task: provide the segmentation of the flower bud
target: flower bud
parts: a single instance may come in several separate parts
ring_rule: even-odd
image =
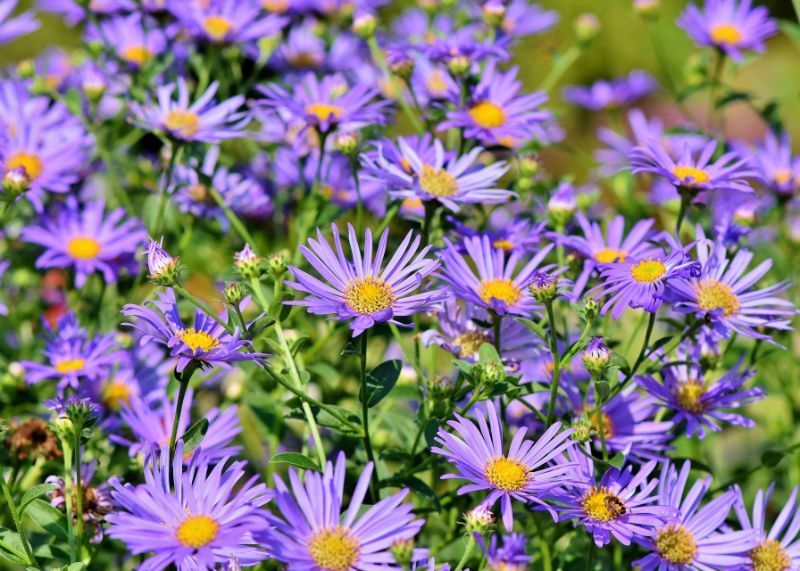
[[[596,15],[591,13],[583,13],[576,18],[574,25],[575,33],[579,42],[585,44],[589,42],[596,37],[600,30],[600,22]]]
[[[520,175],[524,177],[532,177],[538,173],[540,169],[540,164],[537,157],[533,155],[529,155],[519,158],[518,165]]]
[[[500,26],[502,23],[505,15],[506,9],[505,5],[501,1],[495,0],[490,0],[482,6],[482,14],[484,22],[490,27],[494,28]]]
[[[558,295],[559,276],[543,271],[535,271],[532,275],[528,285],[528,290],[539,303],[551,303]]]
[[[399,50],[390,50],[387,50],[386,60],[387,65],[391,72],[404,79],[410,78],[414,70],[414,61],[406,55],[405,51]]]
[[[223,292],[225,303],[236,306],[241,302],[245,295],[244,287],[238,282],[226,282]]]
[[[413,539],[407,539],[394,542],[390,548],[390,551],[396,562],[398,564],[405,568],[411,563],[414,551],[414,543]]]
[[[180,275],[182,268],[179,258],[174,258],[162,248],[163,238],[158,242],[151,239],[147,244],[147,262],[149,274],[148,279],[158,285],[167,286],[171,286],[180,282]]]
[[[375,35],[377,29],[378,23],[377,19],[374,14],[368,13],[364,13],[362,14],[357,14],[353,22],[352,29],[355,34],[363,39],[367,39]]]
[[[469,511],[465,515],[465,528],[469,534],[477,533],[483,535],[490,533],[494,529],[495,519],[492,513],[487,506],[481,504]]]
[[[577,207],[574,192],[574,187],[568,183],[561,183],[548,201],[547,208],[549,216],[553,224],[557,227],[562,227],[566,225],[572,217]]]
[[[270,273],[275,277],[279,277],[287,270],[288,264],[288,251],[283,250],[272,254],[267,259],[267,267]]]
[[[471,67],[471,63],[470,59],[465,56],[453,56],[449,61],[447,65],[448,69],[452,74],[457,75],[462,75],[467,73]]]
[[[479,380],[482,384],[491,385],[499,383],[505,379],[506,375],[504,365],[497,361],[489,361],[482,363],[480,363],[475,367],[477,371]]]
[[[585,413],[582,417],[575,419],[572,425],[574,431],[571,436],[573,440],[582,443],[590,441],[596,432],[593,424]]]
[[[347,155],[353,155],[358,152],[359,140],[357,133],[353,132],[342,132],[337,135],[335,139],[335,147],[338,152]]]
[[[17,64],[17,72],[21,78],[26,79],[30,79],[34,77],[36,73],[35,65],[30,59],[26,59]]]
[[[587,370],[593,377],[600,377],[610,364],[611,355],[611,351],[603,342],[602,337],[593,337],[583,352],[582,356],[582,360]]]
[[[3,178],[2,187],[3,192],[8,202],[12,202],[29,190],[32,180],[27,171],[22,165],[11,169],[6,172]]]
[[[635,13],[645,18],[652,19],[656,18],[658,15],[660,7],[660,0],[634,0],[633,5]]]
[[[247,280],[260,278],[263,272],[263,259],[256,254],[252,249],[248,243],[244,248],[234,256],[234,266],[240,275]]]
[[[454,387],[454,381],[448,376],[436,374],[429,382],[428,385],[430,398],[435,401],[441,401],[446,400],[452,396]]]
[[[593,320],[599,313],[601,306],[600,302],[593,298],[584,298],[584,310],[585,316],[587,320]]]

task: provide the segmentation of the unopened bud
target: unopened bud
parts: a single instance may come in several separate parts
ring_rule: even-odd
[[[261,275],[263,271],[263,259],[256,254],[252,249],[248,243],[244,248],[234,256],[234,265],[236,269],[243,278],[247,280],[254,279],[258,279]]]
[[[489,385],[497,384],[505,379],[506,375],[504,366],[499,361],[488,361],[483,363],[479,363],[476,367],[478,374],[479,381],[484,384]]]
[[[238,282],[227,282],[223,291],[225,302],[230,305],[238,306],[241,302],[245,295],[244,287]]]
[[[528,285],[528,290],[539,303],[551,303],[558,295],[559,276],[543,271],[535,271],[532,275]]]
[[[20,196],[29,190],[32,180],[27,171],[22,165],[11,169],[6,172],[3,178],[2,188],[4,194],[9,202],[16,200]]]
[[[584,311],[586,319],[590,321],[596,317],[599,313],[601,306],[600,302],[599,302],[593,298],[584,298]]]
[[[658,16],[660,5],[660,0],[634,0],[633,5],[634,11],[639,15],[645,18],[654,18]]]
[[[540,163],[537,157],[532,155],[520,157],[518,164],[520,175],[524,177],[532,177],[538,173],[540,169]]]
[[[482,504],[469,511],[465,515],[465,528],[469,534],[477,533],[483,535],[490,533],[494,529],[495,519],[492,513],[487,506]]]
[[[602,337],[593,337],[585,349],[582,355],[582,360],[588,372],[594,377],[598,377],[602,375],[609,366],[611,357],[611,351],[603,342]]]
[[[579,42],[585,44],[589,42],[596,37],[600,30],[600,22],[596,15],[591,13],[583,13],[576,18],[574,25],[575,33]]]
[[[27,59],[20,62],[17,66],[17,72],[21,78],[26,79],[34,78],[36,71],[34,63],[31,60]]]
[[[578,418],[573,422],[572,427],[574,431],[572,434],[572,440],[579,442],[587,442],[592,439],[596,432],[593,423],[589,420],[588,415],[584,414],[582,417]]]
[[[410,564],[413,558],[414,548],[414,543],[413,539],[406,539],[404,540],[399,540],[392,544],[390,551],[397,564],[405,568]]]
[[[434,375],[432,379],[430,380],[429,385],[430,396],[432,400],[437,401],[445,400],[451,397],[455,386],[453,381],[449,376],[441,375]]]
[[[549,200],[547,206],[548,213],[552,221],[556,227],[563,227],[572,217],[577,207],[574,191],[574,187],[568,183],[561,183],[558,187]]]
[[[497,0],[489,0],[482,8],[482,13],[484,21],[487,25],[493,28],[501,25],[505,16],[506,8],[502,2]]]
[[[267,267],[270,273],[276,277],[280,276],[287,270],[288,264],[288,251],[283,250],[272,254],[267,259]]]
[[[447,65],[448,69],[452,74],[457,75],[464,75],[469,71],[471,66],[471,62],[469,58],[465,56],[453,56],[449,61]]]
[[[354,33],[361,38],[366,39],[374,36],[377,29],[378,22],[376,16],[370,13],[366,13],[355,16],[352,27]]]
[[[358,152],[359,139],[357,134],[353,132],[342,132],[337,135],[335,139],[335,147],[338,152],[347,155],[353,155]]]
[[[179,258],[173,257],[162,248],[163,238],[158,242],[151,239],[147,245],[147,262],[149,274],[148,279],[158,285],[167,286],[171,286],[180,282],[180,274],[182,269]]]

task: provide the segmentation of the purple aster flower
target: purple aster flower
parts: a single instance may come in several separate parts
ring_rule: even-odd
[[[584,236],[570,235],[564,236],[561,240],[565,245],[574,250],[584,258],[582,272],[576,280],[573,287],[573,299],[577,299],[583,291],[588,281],[602,265],[617,262],[625,262],[629,257],[637,259],[644,257],[654,248],[646,242],[655,221],[651,219],[639,220],[627,234],[625,234],[625,218],[619,214],[608,225],[605,237],[599,224],[590,222],[583,213],[577,213],[576,219]]]
[[[449,285],[456,297],[470,302],[502,315],[508,313],[517,315],[528,316],[539,307],[526,287],[533,273],[538,270],[551,271],[554,265],[539,266],[552,249],[554,245],[549,245],[539,250],[520,270],[516,269],[523,257],[522,253],[512,252],[506,259],[506,252],[501,248],[494,248],[487,237],[481,237],[465,238],[463,245],[475,268],[473,267],[450,241],[445,239],[446,249],[441,253],[445,268],[438,272],[438,276]]]
[[[498,30],[503,34],[515,38],[539,34],[553,27],[559,21],[559,15],[557,11],[544,9],[540,5],[530,3],[526,0],[511,0],[504,8],[503,17]]]
[[[211,2],[174,3],[169,7],[192,37],[201,38],[215,44],[239,44],[256,41],[262,38],[278,36],[282,28],[289,23],[286,18],[263,12],[259,0],[215,0]]]
[[[800,542],[795,541],[800,530],[800,511],[797,507],[798,487],[795,486],[788,500],[775,519],[771,527],[767,530],[766,521],[770,498],[775,488],[774,482],[766,491],[760,489],[756,494],[751,521],[747,511],[741,490],[738,485],[734,487],[737,497],[734,509],[743,530],[753,530],[758,534],[759,544],[748,553],[749,562],[742,568],[750,571],[788,570],[800,567]]]
[[[674,310],[710,320],[718,333],[727,337],[733,332],[749,337],[770,341],[771,337],[758,329],[791,330],[791,318],[798,313],[791,301],[774,296],[790,288],[791,283],[784,281],[759,289],[751,289],[771,269],[772,261],[766,260],[745,274],[754,254],[746,249],[738,249],[730,259],[723,243],[709,243],[698,225],[697,255],[701,266],[700,274],[683,281],[671,282],[668,288],[666,298],[673,303]]]
[[[36,261],[36,268],[56,268],[73,267],[76,273],[75,282],[77,288],[83,287],[89,275],[97,271],[101,272],[106,283],[115,283],[123,267],[133,274],[136,270],[134,255],[139,245],[147,236],[140,221],[136,219],[123,220],[125,210],[118,208],[105,215],[105,204],[101,201],[89,203],[80,208],[74,197],[69,197],[65,205],[61,206],[54,218],[43,220],[40,226],[29,226],[23,229],[22,240],[43,246],[47,249]]]
[[[270,64],[278,69],[307,70],[321,70],[326,62],[328,56],[325,41],[318,33],[319,23],[315,18],[306,17],[300,24],[292,26],[270,60]]]
[[[661,305],[667,283],[673,280],[684,280],[699,274],[699,264],[689,258],[687,252],[694,244],[681,248],[676,244],[671,244],[672,252],[666,251],[662,254],[655,251],[640,259],[629,258],[625,260],[603,265],[600,269],[602,283],[587,292],[587,296],[600,297],[608,297],[601,309],[601,315],[605,315],[610,308],[613,319],[619,319],[626,308],[641,309],[654,314]]]
[[[241,137],[246,126],[252,118],[248,112],[239,110],[245,100],[244,96],[234,96],[218,104],[213,99],[219,84],[214,81],[201,96],[191,103],[189,88],[184,78],[179,77],[177,82],[157,87],[157,101],[152,101],[148,95],[145,104],[131,103],[130,108],[133,123],[143,129],[163,131],[175,138],[184,141],[196,141],[208,143],[216,143],[229,139]],[[177,100],[172,98],[177,88]]]
[[[345,257],[338,227],[333,223],[332,228],[335,251],[317,228],[317,240],[310,238],[307,245],[299,247],[307,262],[319,273],[323,281],[294,266],[289,268],[296,281],[284,282],[296,290],[308,294],[304,299],[286,303],[308,307],[308,312],[317,315],[334,315],[336,320],[352,320],[350,325],[354,337],[377,324],[387,322],[402,325],[396,318],[411,316],[448,297],[446,291],[437,289],[415,293],[420,287],[423,279],[432,273],[438,265],[438,261],[425,257],[432,246],[426,246],[418,251],[421,239],[410,231],[383,268],[389,233],[387,228],[382,234],[373,258],[373,242],[371,229],[366,229],[363,256],[354,228],[348,224],[348,236],[352,261]]]
[[[169,445],[176,407],[172,399],[164,396],[157,400],[146,401],[142,399],[131,399],[130,403],[124,404],[119,414],[122,421],[130,430],[133,440],[116,433],[109,436],[112,442],[128,449],[131,458]],[[215,463],[226,457],[233,457],[241,451],[241,446],[231,446],[232,441],[241,431],[238,419],[237,406],[230,406],[224,412],[215,407],[209,410],[203,417],[209,422],[208,430],[200,444],[201,449],[198,454],[211,463]],[[190,387],[186,392],[185,400],[178,423],[178,435],[184,434],[191,425],[191,411],[193,399],[193,391]],[[188,462],[191,456],[183,459]]]
[[[452,233],[461,237],[461,240],[473,236],[480,237],[486,235],[490,240],[493,247],[501,249],[508,253],[514,252],[525,253],[535,252],[539,248],[547,225],[545,221],[535,222],[525,219],[517,219],[503,209],[498,209],[493,212],[488,221],[487,227],[483,229],[476,229],[467,224],[463,223],[453,216],[448,216],[447,221],[453,225]]]
[[[207,459],[197,453],[185,469],[183,463],[183,441],[177,444],[174,458],[171,463],[168,447],[151,456],[145,466],[145,484],[137,486],[113,482],[113,497],[118,509],[105,518],[109,522],[108,535],[125,543],[132,555],[153,554],[137,567],[142,571],[161,571],[174,564],[178,569],[213,570],[226,563],[234,553],[242,564],[251,565],[267,558],[267,553],[256,545],[252,534],[266,527],[266,512],[260,508],[269,501],[271,494],[264,484],[256,484],[257,476],[246,479],[245,462],[230,462],[224,459],[211,468]]]
[[[423,51],[432,61],[449,65],[464,65],[468,69],[486,60],[495,59],[506,62],[510,56],[506,48],[500,43],[493,43],[488,39],[478,39],[479,26],[475,24],[467,24],[451,30],[443,34],[439,33],[427,34],[425,45]]]
[[[154,19],[135,12],[128,15],[117,15],[104,20],[97,25],[93,23],[87,28],[87,39],[101,42],[113,53],[132,70],[136,70],[144,66],[158,56],[165,53],[167,49],[167,37]]]
[[[379,95],[379,91],[366,83],[360,83],[350,86],[341,74],[324,76],[320,81],[313,73],[307,73],[294,87],[292,93],[275,83],[257,88],[266,97],[259,102],[262,106],[285,112],[295,118],[302,120],[307,127],[315,127],[325,133],[334,129],[355,130],[368,125],[385,125],[388,120],[387,107],[390,103],[384,100],[372,101]]]
[[[785,132],[778,138],[773,132],[768,132],[763,141],[756,145],[755,150],[751,152],[750,158],[752,167],[756,170],[756,175],[760,182],[774,192],[784,195],[791,195],[800,190],[800,157],[792,154],[790,135]]]
[[[457,102],[461,89],[444,64],[430,62],[425,56],[418,56],[413,62],[413,69],[410,87],[421,106],[426,106],[436,102]]]
[[[438,130],[442,131],[451,128],[462,128],[465,137],[478,140],[483,144],[489,146],[499,145],[511,148],[518,147],[535,137],[542,123],[551,118],[551,113],[538,108],[547,101],[547,93],[540,91],[525,95],[519,94],[523,82],[516,79],[518,68],[514,67],[505,73],[497,68],[496,62],[492,60],[487,64],[479,82],[470,92],[470,96],[465,109],[457,109],[448,113],[447,120],[441,123]]]
[[[289,471],[289,487],[279,476],[275,476],[275,504],[279,515],[271,519],[272,527],[264,531],[263,541],[269,546],[271,556],[287,565],[290,571],[304,570],[311,571],[366,571],[377,568],[397,571],[401,569],[390,552],[391,544],[412,539],[424,525],[424,520],[414,519],[412,504],[404,501],[409,491],[405,489],[381,500],[366,510],[362,506],[374,468],[371,462],[366,465],[360,474],[346,511],[343,506],[345,495],[345,455],[340,453],[335,464],[328,462],[323,473],[307,471],[303,482],[292,467]],[[422,559],[418,552],[413,559]]]
[[[526,553],[527,537],[519,533],[513,533],[508,535],[492,535],[490,542],[487,546],[482,536],[478,538],[486,558],[488,571],[527,571],[533,558]]]
[[[576,520],[575,525],[583,525],[592,536],[596,546],[602,547],[610,542],[612,537],[625,546],[654,535],[656,527],[660,526],[671,512],[670,508],[658,504],[654,491],[658,483],[658,479],[648,479],[656,466],[655,460],[640,466],[634,475],[634,467],[630,465],[620,468],[610,467],[597,482],[594,466],[590,456],[574,448],[569,454],[569,461],[575,466],[573,473],[574,482],[567,482],[567,490],[555,497],[559,504],[559,521]]]
[[[0,45],[8,43],[20,36],[25,35],[34,31],[39,28],[39,23],[35,18],[31,11],[25,12],[15,17],[9,19],[9,17],[16,7],[18,0],[0,0]]]
[[[4,275],[11,265],[10,261],[6,260],[0,260],[0,284],[2,284],[2,279]],[[5,304],[0,301],[0,316],[8,316],[8,308]]]
[[[643,571],[731,571],[741,569],[747,562],[747,552],[758,545],[754,531],[726,531],[723,525],[735,500],[735,492],[729,490],[700,508],[701,503],[711,484],[712,476],[696,481],[684,498],[684,493],[691,467],[689,462],[685,462],[679,473],[669,462],[664,462],[659,479],[658,502],[675,510],[666,523],[659,527],[653,536],[643,537],[637,542],[652,553],[633,563]]]
[[[391,153],[387,160],[380,148],[376,162],[366,157],[362,158],[372,177],[382,181],[388,186],[390,197],[394,199],[418,198],[424,201],[438,201],[452,211],[458,212],[461,204],[495,204],[504,202],[516,195],[511,191],[500,189],[495,186],[507,169],[505,162],[501,161],[485,167],[473,164],[484,150],[478,146],[462,156],[449,156],[439,139],[433,141],[433,156],[427,153],[428,162],[416,152],[404,139],[400,138],[397,143],[402,155],[399,166]]]
[[[62,394],[67,387],[80,391],[86,389],[83,383],[94,381],[104,377],[119,360],[123,354],[118,348],[112,334],[90,337],[87,331],[80,326],[74,313],[70,312],[59,319],[54,330],[44,321],[47,328],[45,348],[42,353],[46,363],[39,363],[31,361],[23,361],[26,382],[33,384],[46,380],[58,380],[58,389]]]
[[[682,364],[664,367],[662,371],[663,383],[659,382],[651,375],[637,377],[637,383],[662,405],[674,411],[673,421],[676,425],[686,421],[686,434],[690,437],[697,433],[700,438],[705,438],[706,428],[714,432],[721,430],[720,422],[751,428],[756,423],[748,418],[730,411],[759,401],[766,396],[765,391],[760,387],[745,389],[743,385],[755,375],[755,370],[750,368],[739,370],[744,359],[744,353],[735,365],[721,377],[716,380],[706,378],[701,368],[694,364]],[[700,348],[685,346],[682,351],[685,361],[700,362]]]
[[[435,440],[440,446],[431,447],[432,452],[442,455],[455,465],[457,472],[443,475],[442,479],[462,479],[471,482],[459,488],[458,495],[479,491],[489,491],[481,505],[489,509],[500,500],[503,522],[506,530],[511,531],[513,524],[512,499],[525,503],[533,503],[546,509],[556,518],[554,510],[543,500],[565,483],[565,477],[570,476],[574,465],[566,462],[553,464],[553,460],[575,445],[570,438],[572,430],[561,430],[561,424],[557,422],[550,427],[535,441],[526,439],[527,428],[523,427],[517,430],[506,453],[499,415],[491,401],[486,401],[487,414],[478,412],[476,416],[477,423],[458,415],[448,423],[456,432],[455,436],[440,428]]]
[[[566,100],[585,108],[595,111],[629,105],[650,94],[657,88],[657,83],[651,74],[640,70],[634,70],[627,76],[609,81],[601,80],[588,87],[573,86],[565,87],[562,94]]]
[[[694,194],[704,191],[754,193],[753,189],[747,179],[758,176],[748,165],[748,160],[735,151],[726,152],[712,163],[712,158],[717,148],[717,140],[710,140],[699,153],[695,153],[689,145],[685,143],[678,157],[673,159],[664,147],[663,142],[650,140],[631,150],[631,161],[634,173],[650,172],[663,177],[677,189],[689,191]]]
[[[387,177],[386,168],[387,164],[404,173],[413,176],[414,172],[409,161],[406,157],[403,149],[410,149],[419,159],[424,164],[433,164],[436,160],[438,149],[437,141],[430,133],[426,133],[421,136],[413,135],[406,137],[398,137],[397,142],[388,138],[382,139],[375,144],[375,148],[367,151],[361,155],[361,160],[364,167],[368,172],[368,177],[389,187],[391,181],[401,182],[405,178]],[[443,160],[448,163],[456,156],[456,152],[446,150],[442,147],[444,153]]]
[[[230,367],[230,363],[245,361],[265,362],[267,355],[262,353],[248,352],[252,345],[250,341],[242,339],[238,326],[230,333],[222,325],[198,308],[195,313],[193,326],[186,326],[180,316],[173,288],[167,288],[158,294],[159,300],[151,300],[145,303],[154,306],[157,311],[135,304],[126,304],[121,311],[125,316],[138,318],[135,322],[123,324],[134,328],[142,333],[141,344],[153,342],[166,346],[169,350],[171,356],[177,358],[176,371],[181,372],[191,363],[206,367],[213,366]],[[226,311],[220,316],[221,322],[227,322]]]
[[[777,32],[777,23],[770,18],[766,7],[760,6],[753,8],[751,0],[705,0],[703,11],[693,4],[688,5],[676,23],[685,30],[698,45],[716,48],[738,62],[743,60],[743,50],[764,51],[764,41]]]

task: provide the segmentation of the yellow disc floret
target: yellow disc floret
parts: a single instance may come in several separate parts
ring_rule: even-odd
[[[216,42],[221,42],[234,27],[232,22],[224,17],[215,15],[207,17],[204,21],[203,27],[207,35]]]
[[[81,358],[76,358],[72,359],[67,359],[59,361],[53,365],[57,372],[61,374],[65,374],[78,371],[82,369],[85,365],[85,360]]]
[[[305,109],[308,114],[312,115],[321,121],[329,120],[331,117],[338,118],[344,114],[344,109],[335,105],[323,103],[312,103],[314,104],[307,105]]]
[[[522,490],[527,484],[531,477],[530,470],[527,466],[517,460],[504,457],[498,457],[487,462],[484,468],[484,474],[489,483],[498,489],[509,492],[517,492]]]
[[[423,168],[423,172],[419,177],[419,184],[423,191],[433,196],[440,197],[450,197],[458,194],[459,190],[456,178],[450,173],[442,169],[438,169],[425,165]]]
[[[10,170],[21,167],[25,169],[27,175],[30,180],[35,180],[42,174],[43,168],[43,164],[40,158],[35,154],[23,152],[18,152],[11,155],[7,160],[6,169]]]
[[[704,311],[713,311],[721,308],[725,318],[737,315],[740,309],[740,300],[729,285],[712,279],[706,279],[698,282],[695,288],[698,306]]]
[[[317,532],[312,536],[308,543],[308,551],[317,566],[321,569],[333,571],[346,571],[352,568],[358,559],[359,551],[359,543],[347,529],[338,526]]]
[[[73,258],[80,260],[88,260],[95,259],[98,255],[100,253],[101,247],[100,243],[95,239],[87,236],[75,236],[68,241],[67,246],[67,253]]]
[[[585,492],[580,501],[582,507],[587,517],[595,521],[602,522],[609,522],[617,519],[626,513],[627,509],[624,503],[617,495],[612,493],[605,487],[600,487],[594,486]]]
[[[370,315],[375,313],[392,307],[396,301],[396,297],[393,292],[392,286],[379,278],[371,276],[367,276],[362,278],[357,278],[351,281],[345,289],[344,294],[345,303],[352,311],[364,315]]]
[[[489,129],[501,127],[506,123],[507,117],[503,109],[499,106],[489,101],[482,101],[472,106],[468,111],[469,115],[478,126]]]
[[[653,283],[663,277],[666,272],[666,266],[659,260],[644,260],[632,266],[631,271],[632,278],[640,283]]]
[[[749,552],[749,557],[751,561],[753,571],[789,571],[792,562],[790,556],[780,542],[771,539],[767,539],[758,546]]]
[[[672,170],[673,174],[680,180],[682,185],[690,187],[699,184],[708,182],[710,180],[710,176],[708,172],[702,169],[690,166],[680,166],[676,165]]]
[[[210,543],[216,538],[220,526],[213,518],[203,515],[197,516],[190,516],[181,522],[177,528],[175,533],[178,540],[182,545],[196,549],[204,546]]]
[[[597,262],[602,263],[624,262],[627,258],[627,254],[621,250],[608,248],[604,248],[594,253],[594,258]]]
[[[701,398],[706,392],[705,386],[697,380],[691,380],[680,383],[675,394],[675,398],[680,407],[689,412],[695,414],[702,413],[705,409],[705,403],[701,402]]]
[[[196,353],[199,348],[204,352],[208,352],[220,345],[219,340],[208,332],[202,331],[196,331],[194,327],[182,329],[177,335],[181,340],[181,341],[191,348],[192,351]]]
[[[697,545],[693,534],[681,525],[671,524],[659,530],[657,534],[655,543],[657,550],[663,559],[674,565],[687,565],[693,562],[698,555]]]
[[[730,23],[723,23],[715,26],[710,30],[710,35],[714,43],[732,46],[738,45],[743,40],[743,34],[739,27]]]
[[[164,120],[164,126],[168,129],[177,133],[185,137],[190,137],[197,133],[200,127],[200,123],[199,116],[193,111],[176,109],[169,112]]]
[[[481,299],[487,304],[491,304],[493,300],[498,300],[504,302],[508,307],[512,306],[518,302],[521,296],[522,290],[512,280],[503,278],[496,278],[482,280],[479,285],[478,293]]]

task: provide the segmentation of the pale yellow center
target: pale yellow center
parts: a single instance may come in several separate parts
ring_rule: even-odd
[[[182,545],[196,549],[204,546],[210,543],[216,538],[220,526],[215,520],[208,516],[203,515],[201,516],[190,516],[182,522],[177,528],[175,533],[178,540]]]
[[[484,473],[487,480],[497,489],[509,492],[517,492],[522,490],[527,484],[531,477],[529,468],[517,460],[511,459],[504,457],[498,457],[487,462],[484,468]]]
[[[100,243],[94,238],[86,236],[75,236],[68,241],[67,246],[67,253],[73,258],[80,260],[88,260],[95,259],[98,255],[101,249]]]
[[[214,15],[206,18],[203,24],[203,27],[207,35],[216,42],[221,42],[233,28],[233,22],[222,16]]]
[[[594,486],[585,492],[580,501],[584,511],[589,518],[595,521],[602,522],[607,522],[615,520],[625,514],[627,509],[623,501],[616,495],[612,493],[605,487],[600,487]]]
[[[351,281],[346,287],[344,293],[345,304],[354,312],[364,315],[370,315],[375,313],[392,307],[396,300],[391,285],[380,279],[372,276],[369,276],[361,278],[357,278]]]
[[[78,371],[82,369],[85,364],[85,360],[81,358],[77,358],[73,359],[68,359],[60,361],[53,366],[59,374],[65,374]]]
[[[737,315],[740,309],[740,302],[739,297],[735,294],[730,286],[716,280],[708,279],[699,281],[695,287],[698,306],[705,311],[713,311],[721,308],[725,317]]]
[[[660,260],[644,260],[632,266],[631,273],[632,277],[638,282],[643,283],[652,283],[660,279],[666,272],[666,267]]]
[[[511,279],[499,278],[482,280],[479,285],[478,295],[486,304],[491,304],[493,300],[498,300],[504,302],[508,307],[512,306],[518,302],[521,296],[522,291]]]
[[[177,334],[178,338],[195,352],[199,349],[202,349],[205,353],[219,346],[219,340],[207,332],[203,331],[196,331],[194,327],[183,329]]]
[[[7,170],[10,170],[21,167],[25,169],[27,175],[30,180],[34,180],[42,174],[43,168],[43,164],[41,160],[37,155],[23,152],[17,152],[9,157],[7,161]]]
[[[752,565],[753,571],[790,571],[791,559],[781,543],[775,540],[767,539],[757,547],[750,551],[749,555]]]
[[[164,120],[164,124],[166,128],[179,134],[186,137],[190,137],[198,132],[200,125],[199,115],[191,111],[176,109],[169,112]]]
[[[674,565],[687,565],[693,562],[697,556],[698,552],[696,542],[692,533],[682,526],[675,524],[671,524],[659,530],[656,537],[656,549],[664,560]]]
[[[444,79],[444,73],[440,70],[434,70],[428,77],[426,81],[426,86],[430,92],[436,95],[443,94],[447,89],[447,84]]]
[[[132,393],[131,389],[129,384],[121,381],[111,380],[104,386],[101,397],[103,402],[107,408],[113,411],[117,411],[121,409],[123,405],[129,405]]]
[[[481,332],[477,331],[468,331],[455,338],[453,344],[459,347],[459,357],[464,358],[475,354],[483,343],[489,342],[488,336]]]
[[[451,197],[459,193],[459,189],[457,179],[450,173],[442,169],[438,169],[425,165],[422,173],[419,177],[419,183],[422,190],[431,195],[437,197]]]
[[[489,101],[482,101],[471,107],[468,112],[473,121],[480,127],[489,129],[501,127],[506,123],[507,119],[505,112],[501,107]]]
[[[358,559],[359,551],[359,543],[347,529],[338,526],[318,532],[308,541],[308,550],[317,567],[331,571],[346,571],[352,568]]]
[[[321,121],[329,120],[331,117],[338,118],[344,114],[344,109],[338,106],[324,103],[312,103],[314,104],[307,105],[305,109],[306,113],[314,116]]]
[[[262,0],[262,7],[269,12],[281,14],[287,12],[289,8],[289,4],[288,0]]]
[[[710,176],[708,172],[702,169],[690,166],[676,166],[673,169],[673,174],[680,180],[682,185],[689,187],[699,184],[705,183],[710,180]]]
[[[739,44],[743,38],[742,32],[738,26],[730,23],[726,23],[724,24],[718,24],[711,29],[710,35],[714,43],[734,46]]]
[[[690,380],[685,382],[680,383],[677,389],[675,396],[677,402],[681,408],[693,414],[697,414],[702,413],[705,409],[705,404],[699,400],[705,394],[706,390],[705,386],[701,383],[695,380]]]
[[[792,180],[793,176],[791,171],[787,170],[781,170],[774,172],[773,177],[774,182],[779,185],[784,185],[788,183]]]
[[[512,250],[514,246],[512,242],[506,239],[498,239],[493,242],[493,247],[504,250],[506,253]]]
[[[624,262],[627,257],[627,253],[620,250],[608,248],[604,248],[594,253],[594,258],[597,262],[602,263]]]
[[[120,54],[123,59],[128,62],[140,66],[151,59],[154,54],[146,47],[142,45],[135,45],[123,49]]]

